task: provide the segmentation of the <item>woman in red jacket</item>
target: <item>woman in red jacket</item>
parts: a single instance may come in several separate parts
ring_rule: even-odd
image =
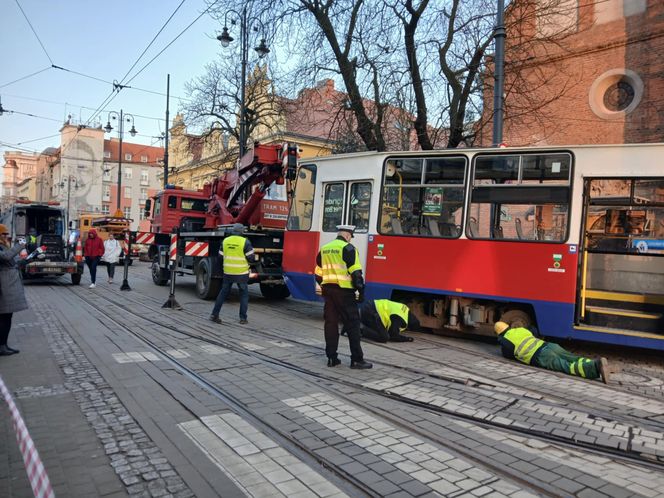
[[[99,238],[95,229],[90,229],[84,248],[85,262],[89,269],[91,280],[90,288],[95,288],[97,266],[104,253],[104,246],[103,241]]]

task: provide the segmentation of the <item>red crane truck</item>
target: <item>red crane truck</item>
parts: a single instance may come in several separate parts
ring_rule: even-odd
[[[151,232],[155,235],[147,253],[152,261],[152,278],[155,285],[166,285],[170,279],[169,250],[171,235],[175,230],[179,230],[176,273],[196,276],[196,294],[203,299],[214,299],[218,293],[223,275],[219,251],[224,238],[229,235],[232,224],[241,223],[246,227],[243,235],[250,240],[259,261],[251,267],[250,283],[259,283],[262,295],[269,299],[283,299],[290,295],[283,279],[282,264],[284,231],[289,209],[290,183],[295,179],[297,164],[297,146],[288,144],[270,145],[257,144],[240,159],[236,168],[228,171],[200,190],[192,191],[174,187],[165,189],[146,202],[146,214],[151,220]]]

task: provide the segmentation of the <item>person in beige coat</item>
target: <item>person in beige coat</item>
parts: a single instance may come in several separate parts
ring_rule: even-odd
[[[18,243],[11,247],[8,227],[0,223],[0,356],[6,356],[19,353],[19,350],[8,347],[7,342],[11,328],[13,313],[23,310],[28,308],[21,278],[17,264],[16,258],[25,247],[25,243]]]

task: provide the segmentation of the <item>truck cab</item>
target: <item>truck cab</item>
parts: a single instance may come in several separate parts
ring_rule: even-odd
[[[19,200],[3,213],[0,217],[0,222],[9,227],[12,242],[14,243],[21,239],[25,240],[28,257],[20,263],[20,268],[23,278],[35,278],[70,274],[74,285],[78,285],[83,271],[83,266],[75,262],[65,239],[66,211],[57,202],[38,203],[27,200]]]

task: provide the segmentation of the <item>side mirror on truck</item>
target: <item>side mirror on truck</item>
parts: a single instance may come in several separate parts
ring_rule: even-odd
[[[147,199],[145,203],[144,210],[144,216],[145,218],[149,218],[151,209],[151,199]]]

